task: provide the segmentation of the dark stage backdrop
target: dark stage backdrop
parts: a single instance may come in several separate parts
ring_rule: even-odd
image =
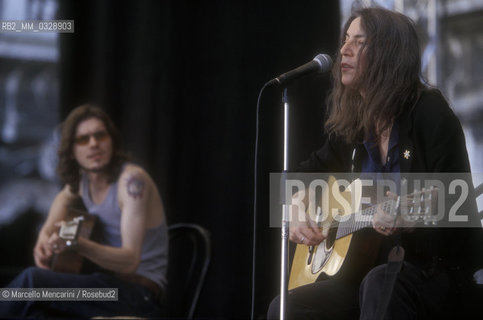
[[[197,223],[210,230],[213,243],[213,257],[196,316],[212,318],[250,318],[251,294],[253,219],[253,168],[256,103],[258,92],[264,83],[277,75],[309,61],[318,53],[334,54],[339,34],[339,14],[338,1],[185,1],[60,1],[59,19],[75,19],[75,34],[61,34],[61,100],[63,117],[75,106],[88,101],[99,103],[108,111],[122,131],[126,145],[136,160],[150,172],[159,187],[167,209],[168,223],[187,222]],[[257,236],[255,315],[263,316],[272,297],[278,293],[279,269],[279,230],[268,227],[268,173],[282,170],[282,124],[281,89],[269,88],[262,98],[259,178],[259,210]],[[291,168],[307,157],[309,153],[323,143],[322,123],[325,110],[324,101],[330,82],[327,76],[306,78],[289,87],[290,103],[292,107]]]

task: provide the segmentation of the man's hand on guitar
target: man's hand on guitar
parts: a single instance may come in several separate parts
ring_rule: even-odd
[[[37,267],[44,269],[50,269],[50,264],[53,254],[53,250],[52,252],[51,247],[48,242],[48,237],[44,235],[40,235],[36,244],[34,248],[34,260]]]
[[[59,232],[53,232],[48,241],[48,246],[49,246],[53,253],[58,254],[68,249],[72,249],[72,243],[71,241],[69,246],[69,240],[68,240],[61,238]],[[61,221],[56,223],[54,225],[60,229],[67,224],[66,223],[65,221]]]
[[[290,223],[290,232],[289,239],[293,242],[310,246],[314,246],[319,244],[326,238],[323,234],[316,222],[312,220],[309,216],[305,215],[306,221],[295,221],[295,217]]]
[[[65,240],[60,238],[57,233],[53,233],[49,239],[48,243],[53,253],[58,254],[64,251],[67,246],[65,244]]]

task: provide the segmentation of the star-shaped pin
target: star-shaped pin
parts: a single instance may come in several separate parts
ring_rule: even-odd
[[[405,159],[409,159],[410,155],[410,151],[406,149],[403,154],[403,156]]]

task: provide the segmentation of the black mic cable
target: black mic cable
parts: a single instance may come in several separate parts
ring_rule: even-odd
[[[253,227],[252,260],[252,290],[251,313],[251,320],[255,320],[255,303],[256,263],[256,246],[257,216],[257,196],[258,190],[257,186],[258,182],[258,164],[259,130],[260,104],[261,97],[263,92],[265,88],[269,86],[269,83],[265,83],[261,89],[258,96],[256,110],[256,130],[255,139],[254,162],[254,177],[253,216]]]

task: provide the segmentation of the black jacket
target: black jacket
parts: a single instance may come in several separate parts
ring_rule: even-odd
[[[470,169],[464,135],[459,121],[442,96],[436,91],[425,91],[413,107],[408,107],[405,111],[397,120],[399,127],[399,144],[401,172],[470,172]],[[352,152],[355,147],[354,172],[360,171],[361,160],[366,151],[362,143],[349,145],[336,137],[330,137],[321,149],[311,154],[309,158],[301,166],[297,171],[314,172],[351,172],[352,160]],[[404,154],[407,149],[411,155],[405,159]]]

